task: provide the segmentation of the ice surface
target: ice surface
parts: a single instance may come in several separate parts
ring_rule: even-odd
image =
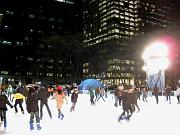
[[[137,100],[141,110],[139,113],[135,112],[129,121],[125,121],[118,122],[118,118],[122,112],[122,108],[119,106],[114,108],[114,100],[113,95],[108,95],[108,98],[105,98],[106,102],[104,102],[101,98],[98,103],[97,101],[95,106],[90,106],[90,100],[89,95],[85,94],[79,94],[78,101],[74,112],[70,112],[71,103],[70,101],[70,97],[68,97],[68,104],[64,103],[62,110],[65,116],[63,120],[58,119],[57,116],[56,101],[49,99],[49,105],[53,116],[52,121],[49,117],[45,105],[43,110],[44,114],[43,120],[41,122],[42,130],[38,131],[35,126],[35,131],[29,131],[29,114],[25,111],[24,115],[20,112],[20,108],[18,108],[19,112],[16,115],[14,109],[8,108],[7,117],[7,127],[5,131],[2,123],[0,130],[0,135],[5,135],[3,134],[12,135],[73,135],[133,135],[170,135],[180,135],[180,104],[177,104],[177,100],[176,97],[171,97],[172,101],[170,105],[165,99],[165,97],[161,97],[158,106],[155,102],[155,97],[149,97],[146,99],[150,102],[146,103],[141,100]],[[25,103],[23,103],[24,109],[25,107]]]

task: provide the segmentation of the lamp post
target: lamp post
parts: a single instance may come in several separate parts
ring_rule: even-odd
[[[165,88],[165,71],[167,68],[169,64],[168,55],[168,49],[166,45],[162,42],[156,42],[154,43],[153,43],[145,49],[144,54],[143,52],[144,65],[143,69],[145,70],[146,74],[147,83],[147,87],[152,90],[156,83],[158,87],[162,92],[163,92]]]

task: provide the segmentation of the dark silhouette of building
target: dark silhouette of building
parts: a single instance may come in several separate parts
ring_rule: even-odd
[[[82,2],[75,0],[11,0],[1,0],[0,3],[0,70],[0,75],[7,78],[14,79],[22,80],[31,79],[35,81],[59,82],[63,82],[74,81],[70,78],[77,78],[74,73],[77,69],[80,73],[79,66],[77,63],[77,59],[72,56],[71,52],[66,49],[67,44],[70,46],[75,39],[78,34],[82,32]],[[72,37],[72,43],[70,39],[68,42],[68,37]]]

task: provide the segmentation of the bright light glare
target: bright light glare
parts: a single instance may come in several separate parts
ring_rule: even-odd
[[[168,48],[167,47],[164,43],[160,42],[156,42],[158,43],[153,43],[153,44],[146,48],[143,54],[143,59],[145,60],[150,59],[156,57],[166,57],[168,54]]]
[[[162,69],[167,69],[169,65],[169,60],[167,56],[168,56],[168,50],[167,46],[164,43],[160,42],[156,42],[158,43],[153,43],[153,44],[146,48],[143,54],[143,58],[146,64],[145,65],[147,66],[143,67],[144,70],[148,70],[155,71]]]

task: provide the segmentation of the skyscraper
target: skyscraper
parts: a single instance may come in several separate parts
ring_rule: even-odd
[[[83,73],[84,77],[92,77],[101,79],[105,83],[115,84],[122,83],[132,84],[135,82],[136,72],[137,66],[136,66],[137,59],[135,54],[139,48],[137,40],[143,38],[146,34],[151,32],[154,30],[163,29],[172,24],[173,20],[173,15],[172,17],[173,9],[173,4],[171,0],[163,0],[159,1],[151,0],[89,0],[87,6],[84,11],[84,32],[85,38],[84,43],[87,51],[83,66]]]
[[[36,1],[28,0],[25,1],[21,0],[1,0],[0,3],[0,55],[1,53],[0,62],[0,75],[7,77],[20,79],[25,78],[29,78],[37,80],[45,79],[51,81],[58,79],[59,80],[66,80],[73,77],[73,69],[71,68],[74,61],[67,56],[66,52],[62,52],[62,49],[67,43],[59,41],[59,45],[55,45],[51,42],[46,42],[50,38],[54,36],[58,36],[62,37],[70,33],[71,37],[74,34],[81,33],[82,27],[81,3],[75,0],[34,0]],[[58,50],[61,50],[59,53]]]

